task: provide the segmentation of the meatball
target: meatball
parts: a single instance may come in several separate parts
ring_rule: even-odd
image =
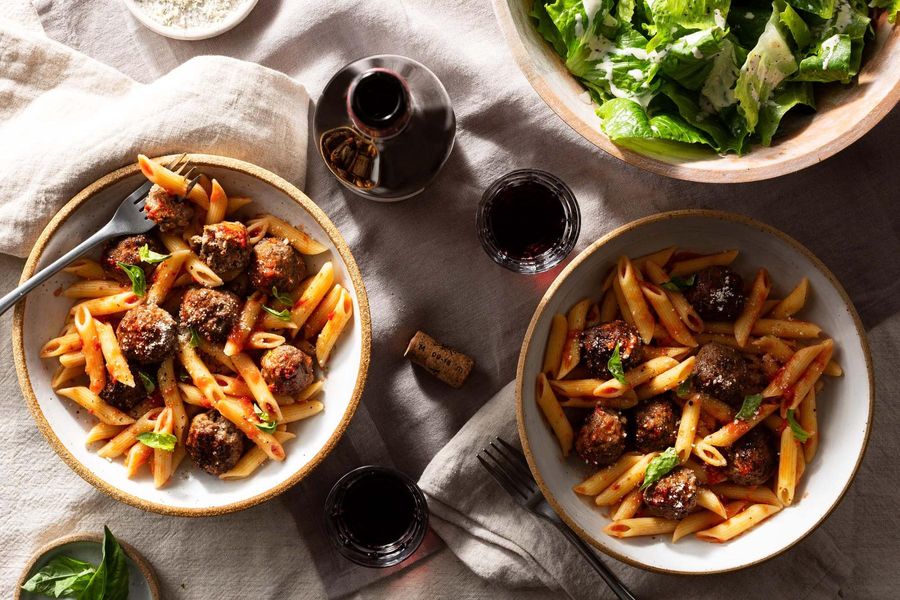
[[[156,223],[163,232],[182,230],[189,225],[194,215],[194,210],[189,202],[180,197],[171,195],[158,185],[153,185],[148,194],[144,209],[148,218]]]
[[[650,513],[656,516],[668,519],[679,520],[684,518],[696,507],[698,496],[698,481],[696,475],[690,468],[678,467],[649,486],[643,493],[643,499]]]
[[[596,377],[612,377],[607,365],[617,345],[623,368],[627,370],[639,364],[643,351],[643,345],[638,331],[632,326],[621,320],[616,320],[587,329],[583,332],[581,341],[582,355],[589,371]]]
[[[716,343],[708,343],[701,348],[697,355],[693,375],[693,384],[695,389],[734,406],[740,406],[745,396],[757,393],[767,385],[766,377],[758,363],[747,358],[734,348]]]
[[[625,448],[626,428],[626,418],[618,412],[603,408],[598,406],[587,418],[578,435],[575,446],[579,456],[589,464],[598,465],[609,465],[616,461],[622,454]]]
[[[225,222],[204,226],[202,235],[191,237],[191,244],[195,247],[200,258],[217,274],[221,274],[244,269],[249,261],[251,249],[248,239],[247,229],[241,222]]]
[[[665,398],[654,398],[642,404],[635,409],[633,418],[634,430],[634,445],[639,452],[646,453],[659,450],[663,450],[674,445],[677,433],[677,420],[672,402]]]
[[[683,294],[701,318],[709,320],[732,320],[738,317],[744,305],[745,299],[743,288],[743,281],[740,275],[729,268],[724,266],[710,266],[698,272],[693,285],[685,290]]]
[[[764,483],[773,475],[776,465],[776,453],[771,435],[763,427],[755,427],[727,448],[724,448],[727,462],[726,475],[733,482],[742,485],[759,485]]]
[[[156,238],[145,234],[125,237],[110,242],[104,247],[101,258],[101,263],[107,275],[113,279],[122,283],[131,283],[128,275],[118,266],[119,262],[130,265],[140,266],[144,271],[148,282],[156,265],[141,263],[139,249],[146,244],[154,252],[164,253],[165,249]]]
[[[104,401],[125,413],[128,413],[144,400],[148,394],[143,384],[138,375],[138,370],[136,365],[130,365],[132,373],[135,379],[135,387],[128,386],[111,377],[107,379],[105,387],[100,391],[99,395]]]
[[[219,475],[234,467],[239,460],[244,451],[245,436],[236,426],[215,410],[210,411],[196,415],[192,420],[185,443],[186,450],[194,462],[203,470],[213,475]]]
[[[162,362],[174,352],[176,344],[176,322],[167,311],[154,305],[143,305],[132,309],[125,313],[117,328],[116,333],[122,351],[127,358],[142,364]]]
[[[241,304],[239,298],[231,292],[214,290],[206,288],[192,288],[184,293],[179,312],[180,322],[183,328],[190,328],[194,330],[201,336],[211,342],[220,342],[224,341],[239,315]]]
[[[312,383],[314,378],[313,360],[311,356],[291,345],[283,344],[265,353],[261,358],[262,376],[273,393],[290,395],[298,393]]]
[[[252,250],[248,274],[252,286],[257,289],[269,293],[274,286],[281,292],[290,292],[297,288],[306,273],[306,266],[300,254],[285,240],[270,238],[265,238],[255,245]]]

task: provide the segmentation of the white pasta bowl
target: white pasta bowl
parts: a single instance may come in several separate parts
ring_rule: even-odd
[[[49,385],[56,366],[53,361],[38,357],[42,343],[58,334],[73,301],[54,293],[72,281],[72,275],[61,273],[42,285],[16,306],[13,327],[13,350],[20,388],[40,430],[60,457],[85,480],[117,499],[145,510],[182,516],[205,516],[237,511],[272,498],[300,481],[330,452],[347,427],[358,404],[365,383],[370,357],[371,330],[367,297],[356,262],[343,238],[322,210],[294,186],[271,172],[241,160],[195,153],[188,158],[199,171],[217,179],[228,193],[253,198],[250,213],[267,212],[300,226],[329,249],[316,257],[304,257],[311,273],[327,260],[333,261],[336,282],[348,289],[353,301],[353,317],[329,359],[324,390],[319,397],[326,409],[313,417],[292,424],[291,430],[298,437],[285,443],[286,459],[282,462],[268,461],[248,478],[224,481],[200,471],[187,458],[165,487],[155,490],[151,476],[145,472],[128,480],[121,460],[110,461],[96,456],[97,445],[85,446],[85,436],[96,420],[71,401],[57,396]],[[115,171],[94,182],[64,206],[43,231],[27,260],[22,277],[23,281],[102,226],[111,216],[124,197],[145,181],[136,164]]]
[[[706,574],[742,569],[780,554],[808,535],[834,510],[848,488],[863,457],[871,425],[874,397],[871,357],[862,324],[846,292],[822,262],[800,243],[774,228],[742,216],[713,211],[687,210],[659,214],[632,222],[599,239],[574,259],[550,286],[536,310],[527,331],[518,363],[516,393],[518,430],[531,470],[550,504],[572,529],[597,549],[634,566],[667,573]],[[829,378],[817,404],[821,442],[816,455],[807,468],[795,496],[795,503],[738,537],[721,544],[711,544],[689,536],[673,543],[669,534],[643,538],[617,539],[601,531],[609,523],[607,507],[595,507],[593,498],[576,495],[571,488],[593,472],[575,455],[563,459],[558,443],[536,403],[535,382],[542,366],[543,354],[553,314],[564,313],[581,298],[597,297],[604,277],[620,255],[640,256],[671,245],[705,254],[732,248],[741,251],[734,268],[749,277],[759,267],[767,267],[773,280],[773,294],[785,294],[803,277],[809,277],[812,294],[799,318],[816,322],[836,343],[835,357],[845,371],[841,378]]]

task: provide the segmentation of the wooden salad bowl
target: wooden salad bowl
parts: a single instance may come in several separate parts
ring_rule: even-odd
[[[584,101],[584,88],[567,70],[562,59],[537,31],[530,16],[533,0],[493,0],[495,11],[507,42],[520,68],[543,100],[574,130],[603,151],[641,169],[678,179],[714,183],[736,183],[764,180],[792,173],[825,160],[855,142],[876,125],[900,101],[900,25],[892,26],[883,11],[871,22],[876,36],[867,43],[859,75],[851,85],[816,86],[817,111],[811,115],[789,114],[779,131],[779,136],[770,147],[755,145],[743,157],[732,154],[720,156],[709,150],[700,149],[686,156],[673,156],[651,151],[636,152],[613,143],[600,129],[595,105]]]

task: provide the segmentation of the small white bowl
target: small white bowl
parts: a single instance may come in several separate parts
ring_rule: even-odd
[[[130,11],[144,26],[158,34],[173,39],[191,41],[207,39],[220,35],[232,29],[244,20],[256,6],[258,0],[247,0],[242,4],[238,5],[236,9],[220,21],[209,25],[187,28],[167,26],[155,20],[149,15],[133,0],[124,0],[125,4]]]
[[[367,297],[358,268],[346,242],[326,215],[309,198],[285,180],[257,166],[231,158],[191,153],[187,159],[201,172],[217,179],[230,194],[251,197],[250,212],[270,213],[301,226],[329,250],[305,261],[313,273],[327,260],[334,262],[335,280],[348,290],[353,301],[353,316],[329,360],[324,390],[319,398],[325,405],[324,411],[291,427],[297,438],[286,443],[286,459],[281,462],[268,461],[248,478],[226,482],[201,471],[186,459],[167,485],[157,490],[146,471],[128,480],[121,460],[109,461],[96,455],[97,445],[85,446],[85,436],[96,420],[72,402],[57,396],[49,385],[56,365],[38,356],[42,343],[58,334],[73,301],[53,292],[73,281],[72,276],[63,272],[51,278],[16,306],[13,322],[13,351],[20,387],[39,429],[60,457],[85,480],[119,500],[145,510],[181,516],[208,516],[241,510],[274,497],[300,481],[330,452],[349,424],[361,397],[369,365],[371,334]],[[136,163],[106,175],[78,194],[52,219],[36,243],[23,270],[23,281],[105,224],[126,195],[145,181]],[[162,157],[163,163],[175,157]]]
[[[627,224],[593,243],[565,268],[546,292],[529,325],[518,363],[516,396],[519,435],[531,469],[547,500],[573,530],[596,548],[631,565],[655,571],[684,574],[707,574],[742,569],[782,553],[810,533],[832,512],[848,488],[863,457],[871,425],[874,397],[871,359],[863,327],[849,297],[825,265],[797,241],[776,229],[746,217],[714,211],[689,210],[658,214]],[[835,341],[836,359],[844,369],[844,376],[829,379],[817,405],[821,440],[816,456],[807,468],[792,505],[742,535],[723,544],[712,544],[688,537],[672,544],[670,535],[625,539],[612,538],[602,531],[610,519],[589,498],[576,495],[571,488],[593,471],[575,456],[563,460],[557,441],[536,404],[534,383],[541,366],[552,315],[565,312],[583,297],[597,297],[604,277],[620,255],[639,256],[672,245],[699,253],[738,248],[740,254],[734,268],[748,277],[758,267],[767,267],[777,293],[786,293],[804,276],[810,279],[811,297],[799,317],[815,322]]]

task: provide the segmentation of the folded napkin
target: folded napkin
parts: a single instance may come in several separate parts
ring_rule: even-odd
[[[510,382],[480,410],[434,458],[422,474],[419,485],[428,496],[433,528],[464,563],[481,576],[507,586],[524,588],[546,586],[577,599],[614,597],[600,578],[554,526],[520,508],[482,468],[474,455],[497,435],[518,446],[515,424],[514,382]],[[638,598],[654,598],[667,589],[666,597],[701,599],[790,598],[833,598],[850,575],[852,568],[838,544],[824,526],[785,554],[761,565],[732,574],[688,578],[650,573],[628,566],[609,557],[602,558]]]
[[[134,161],[139,152],[151,155],[190,151],[220,154],[248,160],[274,171],[301,187],[305,180],[309,98],[304,87],[284,74],[253,64],[224,57],[196,57],[151,83],[144,85],[109,67],[10,20],[0,19],[0,141],[0,252],[25,257],[45,224],[69,198],[100,176]]]

